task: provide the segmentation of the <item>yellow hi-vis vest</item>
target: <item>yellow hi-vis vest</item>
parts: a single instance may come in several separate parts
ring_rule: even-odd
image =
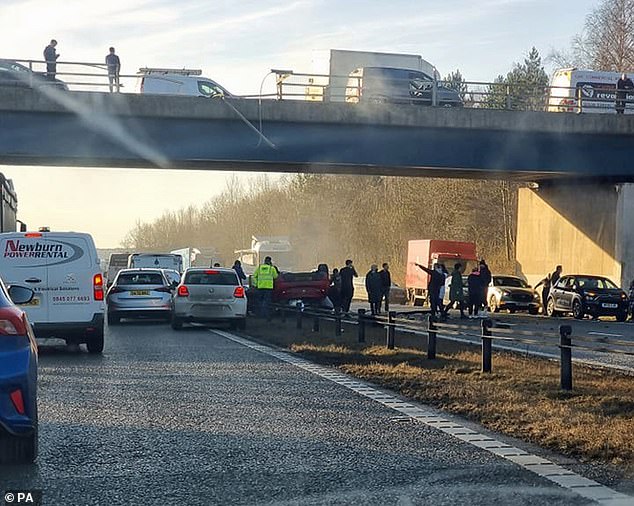
[[[274,281],[278,276],[276,268],[271,265],[265,264],[260,264],[256,270],[253,275],[253,279],[256,289],[273,289]]]

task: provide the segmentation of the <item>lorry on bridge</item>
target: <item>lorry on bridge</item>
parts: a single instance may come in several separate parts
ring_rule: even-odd
[[[430,268],[439,263],[445,265],[450,272],[455,263],[461,263],[466,270],[462,272],[470,272],[471,268],[477,263],[476,246],[474,242],[465,242],[425,239],[427,240],[409,240],[408,245],[408,251],[406,273],[406,288],[409,302],[415,305],[422,305],[428,298],[428,291],[429,275],[414,264],[420,264]]]
[[[20,231],[26,231],[26,225],[18,220],[17,219],[17,195],[13,185],[12,180],[8,179],[0,172],[0,196],[1,200],[0,211],[0,232],[16,232],[17,224],[20,223]]]
[[[273,264],[277,267],[279,271],[292,271],[295,266],[292,245],[289,236],[252,236],[251,248],[233,251],[237,255],[237,259],[241,261],[245,274],[249,275],[253,273],[259,264],[264,263],[264,259],[269,255],[273,260]]]

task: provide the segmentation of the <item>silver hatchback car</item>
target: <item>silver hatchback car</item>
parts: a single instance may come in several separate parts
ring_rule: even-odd
[[[173,300],[172,328],[176,330],[181,329],[185,322],[206,323],[219,321],[229,322],[233,328],[244,328],[247,310],[247,301],[245,291],[235,271],[228,268],[189,268],[184,273]]]
[[[122,269],[117,275],[107,294],[107,320],[109,325],[115,325],[119,323],[121,318],[127,318],[142,317],[171,319],[172,301],[173,288],[161,269]]]

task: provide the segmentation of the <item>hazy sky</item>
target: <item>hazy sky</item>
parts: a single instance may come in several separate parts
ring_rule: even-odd
[[[572,36],[582,28],[585,15],[597,4],[597,0],[325,0],[233,0],[0,0],[0,57],[41,60],[43,48],[51,38],[57,38],[60,60],[102,62],[109,46],[114,45],[122,61],[122,72],[133,74],[142,66],[199,68],[236,94],[258,93],[261,81],[271,67],[326,72],[324,56],[330,48],[421,54],[444,74],[457,68],[471,81],[490,81],[509,70],[513,62],[520,60],[534,44],[545,57],[553,47],[567,47]],[[47,224],[56,229],[89,231],[101,247],[116,247],[137,219],[149,220],[164,211],[204,201],[223,188],[227,173],[209,172],[155,171],[1,167],[6,176],[12,178],[19,194],[21,217],[32,226]]]

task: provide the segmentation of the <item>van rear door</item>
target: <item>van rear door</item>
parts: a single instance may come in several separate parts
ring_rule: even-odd
[[[49,258],[48,267],[48,295],[50,312],[48,321],[52,323],[63,322],[84,322],[91,321],[95,313],[99,312],[103,302],[95,301],[94,294],[95,275],[100,275],[100,269],[94,254],[95,249],[92,240],[85,234],[53,234],[47,234],[47,242],[54,257]]]
[[[0,264],[0,276],[7,285],[19,285],[26,286],[34,290],[35,294],[30,303],[22,306],[26,313],[30,322],[34,324],[47,322],[49,317],[48,274],[47,267],[50,248],[42,233],[16,233],[0,234],[0,250],[3,258]]]

